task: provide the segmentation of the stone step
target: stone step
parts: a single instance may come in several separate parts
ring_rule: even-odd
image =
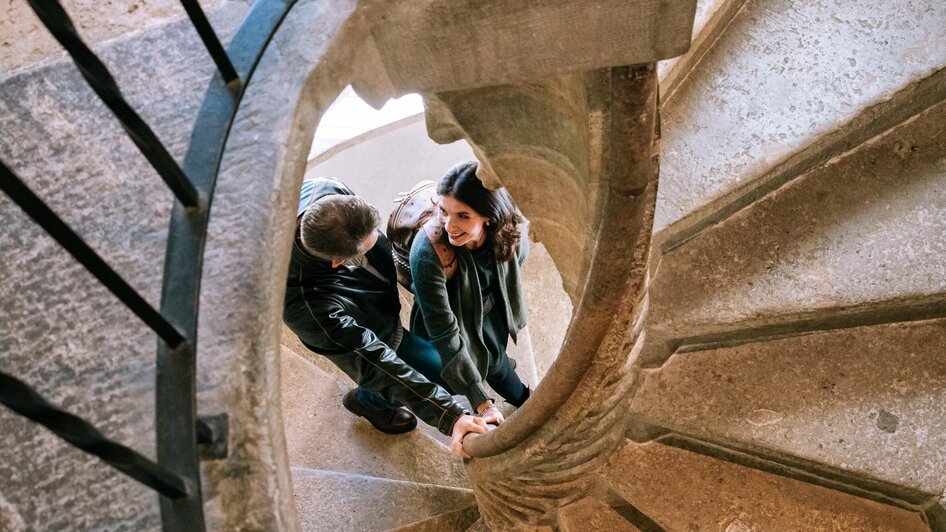
[[[392,530],[398,532],[464,532],[480,518],[477,506],[473,505],[468,507],[438,515],[410,524],[398,527]]]
[[[470,527],[466,529],[466,532],[491,532],[490,528],[486,524],[484,520],[480,518],[473,523]]]
[[[658,62],[658,74],[660,81],[661,105],[665,105],[673,96],[677,88],[690,72],[697,67],[707,52],[726,29],[734,17],[746,2],[746,0],[698,0],[693,25],[693,36],[690,48],[684,55]]]
[[[946,319],[839,330],[675,355],[661,369],[649,371],[630,408],[639,421],[705,440],[736,446],[764,456],[793,457],[793,465],[859,484],[865,489],[920,502],[937,500],[946,490],[946,359]]]
[[[668,530],[723,530],[729,532],[756,530],[822,530],[845,531],[929,531],[929,527],[918,513],[864,499],[837,491],[761,471],[655,442],[641,444],[629,442],[609,460],[602,473],[610,487],[629,503]]]
[[[348,384],[340,382],[284,346],[281,359],[282,399],[283,417],[290,464],[304,468],[365,475],[376,477],[456,487],[468,487],[468,480],[461,460],[450,454],[448,447],[420,429],[399,435],[384,434],[373,428],[367,421],[348,412],[341,404],[342,397],[350,388]],[[418,428],[425,424],[419,420]]]
[[[430,517],[452,512],[471,506],[475,501],[471,490],[372,477],[361,475],[292,467],[292,473],[296,504],[303,532],[325,531],[338,532],[348,531],[361,532],[389,530]]]
[[[593,497],[586,497],[577,502],[559,510],[558,520],[561,532],[581,532],[591,530],[606,530],[616,532],[641,532],[641,528],[636,526],[604,502]]]
[[[798,179],[664,255],[652,275],[648,340],[643,356],[645,365],[658,365],[675,350],[690,344],[715,344],[833,328],[946,316],[946,185],[946,135],[942,134],[946,116],[946,103],[938,104],[902,125]]]
[[[946,47],[929,45],[946,41],[946,12],[929,4],[909,10],[898,2],[852,1],[840,6],[829,0],[802,2],[777,0],[770,2],[747,2],[679,88],[662,113],[663,128],[660,191],[654,227],[660,241],[681,237],[680,233],[712,223],[712,216],[756,187],[772,189],[797,174],[799,169],[830,158],[900,122],[930,104],[930,94],[940,99],[946,91],[941,70],[946,64]],[[932,86],[921,81],[935,76]]]

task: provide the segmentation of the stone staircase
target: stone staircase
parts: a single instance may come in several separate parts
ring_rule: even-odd
[[[629,407],[632,413],[628,442],[603,472],[607,485],[668,530],[946,530],[946,358],[946,88],[946,10],[927,2],[914,5],[906,17],[899,2],[846,3],[770,1],[700,1],[692,52],[664,66],[662,159],[645,342],[637,362],[643,373]]]
[[[296,502],[303,531],[359,530],[466,531],[479,517],[462,462],[451,454],[447,445],[450,439],[420,421],[417,430],[401,435],[388,435],[376,431],[366,421],[351,414],[341,405],[341,397],[355,384],[324,359],[302,347],[288,329],[283,330],[284,343],[281,354],[282,407]]]
[[[641,375],[623,407],[631,416],[622,446],[598,472],[591,493],[557,509],[557,530],[717,530],[729,532],[803,530],[946,530],[946,133],[946,10],[934,1],[700,0],[690,53],[661,65],[662,161],[643,341],[627,357]],[[206,413],[231,412],[231,458],[207,464],[208,511],[219,528],[293,529],[291,503],[279,498],[280,425],[284,426],[297,513],[304,530],[485,531],[462,463],[448,453],[441,434],[425,428],[400,436],[381,435],[340,407],[350,381],[283,333],[278,352],[269,354],[267,344],[279,298],[259,289],[272,279],[269,248],[253,237],[280,233],[271,211],[292,205],[292,188],[249,163],[283,157],[280,137],[249,132],[273,114],[253,114],[269,94],[262,91],[235,132],[233,161],[224,175],[209,253],[199,393]],[[57,402],[83,405],[80,414],[109,423],[120,437],[145,450],[152,447],[148,405],[154,342],[71,263],[63,265],[46,238],[0,197],[0,217],[11,230],[2,234],[3,272],[16,281],[4,293],[8,358]],[[51,198],[126,277],[158,299],[158,261],[141,261],[163,254],[167,194],[146,178],[133,193],[118,185],[141,169],[106,113],[89,108],[87,91],[67,63],[57,62],[3,80],[3,116],[13,134],[1,141],[3,154],[28,170],[27,179]],[[0,526],[42,529],[159,528],[153,495],[15,417],[2,414]],[[109,64],[131,67],[119,82],[180,156],[209,71],[183,72],[173,64],[199,64],[201,49],[178,23],[108,45]],[[550,338],[570,312],[549,273],[572,259],[552,254],[529,259],[547,279],[530,288],[532,318],[554,308],[554,322],[531,323],[530,356],[522,358],[526,379],[544,376],[561,341]],[[271,384],[268,361],[280,359],[281,409],[262,400]],[[232,33],[246,6],[227,4],[214,20]],[[98,138],[95,150],[64,149],[88,138]],[[44,459],[24,464],[23,449],[42,450]],[[47,130],[37,126],[44,113],[59,117]],[[123,209],[104,214],[92,197]],[[66,304],[48,309],[49,292]],[[276,145],[273,158],[259,146],[265,141]],[[107,488],[77,492],[76,483]],[[153,49],[189,51],[165,57]],[[60,187],[61,180],[78,176],[73,187]],[[75,327],[98,333],[71,336]]]

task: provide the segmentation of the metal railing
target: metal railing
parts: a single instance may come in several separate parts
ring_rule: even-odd
[[[217,67],[194,125],[183,166],[179,166],[148,125],[126,101],[106,66],[84,43],[58,0],[27,0],[37,16],[68,53],[86,81],[115,116],[135,144],[172,191],[176,199],[172,206],[163,277],[160,311],[153,308],[27,186],[4,162],[0,161],[0,188],[23,210],[158,335],[156,399],[157,462],[106,437],[90,423],[49,403],[27,384],[0,371],[0,403],[46,427],[72,445],[103,459],[106,463],[160,493],[163,530],[205,530],[199,466],[199,451],[205,456],[226,456],[227,414],[196,419],[196,355],[198,308],[203,252],[206,239],[211,202],[224,146],[246,87],[268,43],[296,0],[256,0],[226,51],[196,0],[182,0],[182,4]]]

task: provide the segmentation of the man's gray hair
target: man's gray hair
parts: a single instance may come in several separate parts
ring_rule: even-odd
[[[306,209],[302,217],[300,233],[303,246],[310,254],[326,258],[344,260],[359,255],[359,244],[379,226],[380,218],[377,209],[357,196],[349,195],[330,195],[311,203]]]

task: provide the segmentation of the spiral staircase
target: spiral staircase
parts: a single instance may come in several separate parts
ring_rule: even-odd
[[[778,530],[946,530],[946,102],[946,7],[934,1],[826,2],[704,0],[678,7],[665,2],[461,3],[450,13],[417,3],[311,1],[294,6],[267,47],[241,103],[221,162],[203,262],[195,390],[198,415],[228,413],[227,455],[202,460],[203,512],[210,528],[226,530]],[[464,139],[483,164],[482,179],[510,189],[548,254],[533,264],[531,340],[518,347],[526,380],[544,375],[533,398],[498,431],[466,442],[474,459],[464,464],[450,457],[439,434],[424,430],[397,437],[380,435],[339,407],[349,382],[283,331],[278,319],[295,201],[317,118],[348,82],[374,105],[410,89],[425,95],[425,133],[441,144]],[[155,455],[154,336],[6,199],[0,195],[3,288],[0,372],[16,374],[53,403],[67,408],[146,457]],[[157,309],[172,197],[66,59],[39,54],[0,74],[0,156]],[[147,530],[162,527],[154,493],[21,417],[2,410],[0,424],[0,530]],[[128,99],[180,161],[214,67],[191,27],[171,16],[132,32],[120,26],[94,45]],[[229,42],[249,9],[245,2],[208,3],[208,14],[222,40]],[[574,309],[567,335],[542,317],[542,305]],[[382,152],[408,149],[382,135],[364,141]],[[4,36],[12,50],[36,38],[28,31]]]

